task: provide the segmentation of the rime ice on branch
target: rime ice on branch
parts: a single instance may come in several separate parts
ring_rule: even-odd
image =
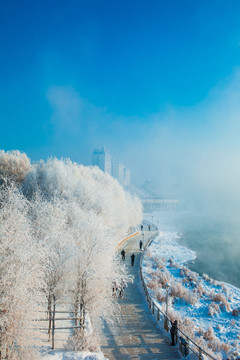
[[[82,334],[75,334],[74,346],[76,350],[81,348],[80,339],[86,339],[85,329],[86,317],[89,316],[95,332],[100,316],[108,317],[116,312],[117,307],[111,291],[113,279],[118,282],[127,279],[127,274],[115,256],[115,246],[132,226],[136,226],[141,220],[141,206],[139,201],[127,194],[115,179],[97,168],[85,167],[67,160],[50,159],[46,162],[41,161],[33,166],[25,166],[29,161],[23,153],[24,165],[17,167],[16,162],[8,153],[2,152],[0,158],[0,173],[9,177],[1,185],[1,223],[0,236],[2,264],[8,265],[1,269],[0,280],[4,286],[5,295],[0,300],[1,319],[0,330],[7,326],[15,331],[8,339],[4,338],[4,331],[1,331],[1,349],[6,348],[18,359],[27,358],[24,352],[30,354],[30,349],[23,337],[32,319],[37,318],[38,304],[45,304],[50,314],[59,300],[67,300],[77,316],[76,325],[80,326]],[[18,308],[17,324],[11,324],[10,317],[15,322],[11,312]],[[19,329],[25,329],[20,336]],[[15,281],[15,286],[10,286]],[[19,154],[15,152],[17,159]],[[9,302],[8,297],[13,303]]]

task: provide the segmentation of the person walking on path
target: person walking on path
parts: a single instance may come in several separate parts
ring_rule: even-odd
[[[122,260],[125,260],[125,252],[124,248],[121,252],[122,258]]]
[[[134,252],[131,256],[131,265],[134,266],[135,256]]]
[[[143,243],[141,239],[139,243],[140,251],[142,250]]]
[[[177,343],[177,320],[173,321],[175,322],[171,322],[171,326],[172,325],[170,330],[172,342],[172,344],[170,345],[174,346],[175,344],[175,339]]]

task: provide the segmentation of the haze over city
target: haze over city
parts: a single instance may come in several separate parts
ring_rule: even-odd
[[[33,162],[53,156],[67,158],[90,166],[92,149],[104,146],[131,170],[133,183],[140,185],[149,178],[164,196],[175,196],[189,203],[204,202],[215,208],[238,208],[240,171],[239,164],[240,149],[239,140],[239,128],[240,26],[239,22],[240,6],[238,1],[167,1],[120,1],[52,1],[10,1],[0,3],[2,56],[0,60],[1,82],[1,148],[7,151],[15,149],[26,152]]]

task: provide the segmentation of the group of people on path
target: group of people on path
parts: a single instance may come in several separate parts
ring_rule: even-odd
[[[130,255],[131,261],[131,265],[134,266],[135,259],[135,255],[133,252],[131,256]],[[125,257],[126,253],[124,249],[121,251],[122,260],[125,260]],[[143,243],[141,239],[139,243],[140,251],[142,251]]]
[[[177,341],[177,333],[178,329],[177,324],[177,320],[173,321],[175,322],[171,322],[171,326],[170,330],[172,343],[171,344],[173,347]],[[131,265],[134,266],[135,259],[135,255],[133,252],[131,256],[130,255],[131,261]],[[122,297],[123,295],[123,290],[125,285],[124,285],[120,288],[122,288],[119,292],[119,297]],[[125,260],[125,255],[126,253],[124,249],[121,252],[122,260]],[[140,240],[139,245],[140,251],[142,251],[143,244],[142,240]],[[115,289],[113,289],[113,292],[116,293]]]
[[[135,254],[134,253],[130,256],[131,260],[131,265],[134,266],[135,258]],[[124,249],[121,251],[122,259],[123,260],[125,260],[125,255],[126,253]]]

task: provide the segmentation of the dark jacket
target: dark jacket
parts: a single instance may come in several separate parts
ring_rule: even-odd
[[[175,323],[171,323],[172,325],[170,330],[171,334],[176,335],[177,333],[177,323],[173,322]]]

